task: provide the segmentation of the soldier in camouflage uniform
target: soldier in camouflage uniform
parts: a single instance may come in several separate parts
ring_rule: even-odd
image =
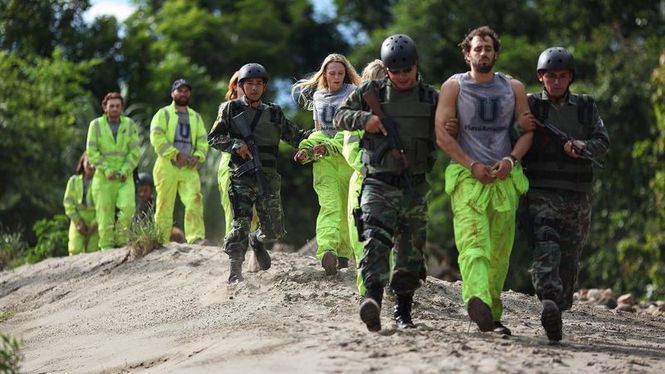
[[[208,136],[209,143],[213,148],[230,153],[231,184],[229,194],[233,211],[233,221],[232,230],[225,236],[224,249],[230,259],[230,270],[229,283],[242,281],[242,266],[248,246],[254,250],[260,269],[267,270],[271,265],[271,259],[266,249],[267,245],[283,237],[285,233],[280,195],[281,178],[276,169],[280,138],[295,147],[309,134],[305,131],[297,129],[284,115],[280,107],[274,104],[260,101],[269,78],[263,65],[249,62],[240,69],[238,81],[244,93],[242,97],[222,103],[219,109],[218,115]],[[250,137],[244,137],[238,132],[237,119],[244,112],[250,121],[251,133]],[[254,170],[241,174],[239,172],[245,163],[250,162],[255,158],[260,159],[261,166],[260,171]],[[258,213],[259,225],[258,229],[250,233],[250,224],[253,206]],[[255,144],[259,154],[254,154],[247,145],[252,140]],[[257,181],[257,173],[262,185]]]
[[[587,239],[590,225],[593,170],[591,161],[581,158],[572,146],[589,149],[594,158],[603,156],[608,152],[609,138],[594,102],[589,96],[574,94],[569,91],[569,85],[574,80],[575,70],[573,57],[565,48],[553,47],[542,52],[537,63],[537,75],[544,88],[543,92],[529,95],[530,110],[540,122],[547,121],[576,140],[563,142],[543,131],[536,131],[533,146],[523,159],[531,189],[527,193],[530,243],[533,255],[532,281],[537,294],[543,305],[541,321],[550,341],[560,341],[562,336],[561,312],[571,308],[574,288],[577,279],[579,258]]]
[[[426,237],[427,205],[425,197],[431,187],[424,176],[432,168],[434,144],[434,115],[438,92],[418,78],[417,52],[413,40],[403,33],[388,37],[383,43],[381,49],[381,58],[388,72],[387,79],[367,81],[352,92],[335,114],[335,126],[345,130],[365,130],[361,143],[364,178],[362,186],[360,207],[362,212],[359,232],[364,242],[364,250],[360,266],[366,290],[365,297],[360,304],[360,317],[370,331],[381,330],[380,312],[384,287],[390,278],[389,257],[394,244],[396,249],[395,263],[390,284],[396,296],[394,316],[398,328],[414,328],[411,313],[413,294],[426,277],[423,253]],[[377,151],[384,148],[390,140],[381,119],[372,111],[362,95],[369,91],[374,91],[384,112],[394,119],[407,161],[405,165],[395,154],[397,150],[388,148],[381,156]]]

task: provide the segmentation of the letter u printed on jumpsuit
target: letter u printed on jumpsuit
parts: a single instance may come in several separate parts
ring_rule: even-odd
[[[185,208],[184,221],[185,236],[188,243],[205,238],[205,227],[203,219],[203,208],[200,178],[198,168],[204,163],[208,150],[208,146],[205,126],[199,113],[188,107],[187,111],[191,143],[191,157],[198,157],[198,164],[194,167],[187,165],[179,168],[175,163],[178,151],[174,144],[176,136],[176,130],[180,127],[178,114],[174,101],[171,105],[161,108],[153,117],[151,122],[150,141],[158,156],[153,171],[156,193],[156,203],[155,220],[161,231],[164,242],[168,243],[173,225],[173,216],[176,194],[178,194]]]
[[[99,250],[98,241],[99,241],[98,230],[89,235],[85,235],[80,232],[77,227],[77,223],[81,221],[88,227],[93,226],[97,224],[95,209],[91,186],[88,186],[87,191],[84,187],[84,176],[80,174],[78,175],[73,175],[68,181],[63,201],[65,213],[70,220],[70,224],[68,232],[68,249],[69,255],[75,255],[81,253],[93,252]]]
[[[134,170],[138,165],[140,149],[139,137],[135,123],[129,118],[125,116],[120,116],[116,139],[105,115],[93,120],[90,124],[87,137],[86,149],[89,159],[95,170],[91,188],[95,204],[99,235],[99,248],[106,249],[127,244],[129,227],[135,211],[135,188],[132,176]],[[107,178],[113,173],[126,178],[123,182],[119,177],[112,181]],[[116,207],[119,211],[116,223]]]

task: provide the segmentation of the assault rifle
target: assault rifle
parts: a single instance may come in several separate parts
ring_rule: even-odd
[[[389,141],[383,144],[376,149],[370,160],[371,164],[379,163],[389,149],[393,156],[400,161],[402,168],[404,178],[410,193],[413,194],[412,178],[409,169],[409,163],[397,129],[397,124],[393,118],[385,115],[378,100],[375,90],[369,90],[362,94],[364,100],[368,105],[373,113],[378,116],[386,130]]]
[[[239,177],[247,173],[254,173],[259,191],[262,196],[265,190],[261,176],[262,165],[260,160],[258,147],[255,142],[252,133],[251,125],[247,119],[247,115],[245,111],[243,111],[234,117],[233,118],[231,124],[233,131],[241,135],[242,138],[248,147],[250,152],[249,160],[247,160],[232,172],[235,177]]]
[[[584,147],[581,148],[575,145],[574,138],[569,135],[556,127],[547,121],[543,121],[542,124],[543,129],[548,132],[556,138],[562,145],[569,141],[571,142],[572,148],[575,152],[581,158],[591,161],[595,165],[602,169],[605,167],[601,163],[594,159],[592,153],[588,148]]]

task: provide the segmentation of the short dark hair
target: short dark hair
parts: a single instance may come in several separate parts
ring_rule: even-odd
[[[482,38],[489,36],[493,41],[494,50],[497,52],[500,50],[501,44],[497,33],[492,29],[488,26],[482,26],[470,31],[458,45],[461,49],[463,53],[468,53],[471,48],[471,41],[475,36],[479,36]]]
[[[105,108],[106,105],[109,100],[114,99],[119,99],[124,106],[124,101],[120,93],[118,92],[108,92],[103,98],[101,102],[102,108]]]

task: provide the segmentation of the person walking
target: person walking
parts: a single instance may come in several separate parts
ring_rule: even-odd
[[[546,122],[572,138],[564,141],[539,125],[534,135],[534,143],[523,159],[530,185],[527,195],[529,238],[533,261],[530,271],[537,296],[542,301],[541,322],[549,340],[556,343],[562,339],[562,327],[561,312],[572,308],[573,294],[578,275],[580,255],[587,241],[590,227],[594,169],[591,160],[583,156],[586,150],[595,160],[606,155],[609,147],[609,137],[592,96],[570,92],[570,85],[574,80],[576,71],[573,55],[564,47],[551,47],[543,51],[539,56],[536,69],[537,76],[543,87],[542,92],[528,94],[529,108],[541,124]],[[533,125],[526,130],[534,130]]]
[[[337,110],[334,122],[338,128],[350,131],[364,130],[361,157],[365,174],[362,184],[360,203],[361,212],[359,221],[364,247],[360,266],[366,291],[359,308],[360,317],[369,331],[378,331],[382,328],[380,314],[385,284],[389,283],[396,296],[396,303],[393,315],[398,328],[415,328],[411,315],[414,292],[425,281],[426,273],[423,255],[426,237],[427,211],[426,195],[431,187],[424,176],[433,166],[434,136],[434,115],[438,94],[436,90],[423,82],[418,73],[418,54],[414,41],[406,34],[395,34],[385,39],[381,46],[381,58],[387,70],[388,79],[367,81],[353,91]],[[396,251],[394,268],[390,268],[389,257],[394,247]]]
[[[300,101],[304,103],[306,108],[313,111],[315,127],[316,131],[299,144],[299,149],[294,158],[300,162],[314,161],[312,165],[313,177],[313,187],[317,194],[320,208],[317,218],[316,231],[317,251],[316,255],[327,275],[337,274],[337,268],[348,268],[349,258],[353,255],[349,234],[349,227],[344,217],[348,196],[349,181],[353,171],[342,155],[343,138],[344,134],[333,126],[334,113],[339,105],[360,82],[360,78],[345,56],[338,54],[330,54],[324,60],[319,70],[309,78],[298,81],[293,87],[292,92],[299,92]],[[320,152],[324,154],[315,156],[312,154]]]
[[[453,159],[445,171],[445,190],[450,196],[454,219],[455,240],[459,255],[458,260],[463,282],[462,297],[471,320],[476,323],[481,331],[490,331],[510,335],[511,331],[501,322],[503,311],[501,294],[508,269],[515,231],[515,216],[520,195],[527,191],[528,183],[519,161],[532,144],[533,132],[525,132],[512,146],[510,135],[513,120],[530,124],[535,121],[528,108],[526,92],[521,82],[493,70],[501,45],[497,34],[486,25],[473,30],[465,36],[460,45],[465,61],[470,65],[470,71],[454,75],[443,83],[436,112],[436,128],[437,144]],[[459,120],[459,134],[456,140],[447,132],[444,125],[451,117]]]
[[[230,260],[229,283],[243,281],[242,266],[248,246],[254,251],[260,270],[268,270],[271,265],[271,259],[266,247],[285,235],[282,206],[280,193],[281,185],[281,177],[276,169],[279,143],[281,139],[295,147],[309,134],[305,131],[297,129],[286,117],[279,106],[261,101],[269,79],[266,69],[259,63],[247,63],[240,69],[238,81],[244,95],[240,98],[224,102],[219,108],[218,115],[208,136],[208,141],[213,148],[231,154],[230,165],[231,184],[229,194],[233,210],[233,229],[225,236],[224,249]],[[257,230],[250,232],[250,222],[254,206],[258,215],[259,225]]]

